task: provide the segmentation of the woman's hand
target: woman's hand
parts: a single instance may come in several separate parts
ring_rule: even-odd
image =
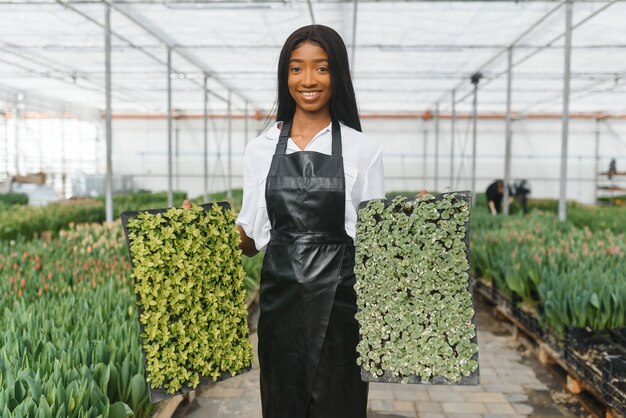
[[[241,226],[237,225],[241,240],[240,243],[240,247],[244,255],[251,257],[257,254],[259,252],[256,248],[254,240],[247,236],[247,235]]]
[[[247,235],[241,226],[237,225],[238,230],[240,235],[240,247],[244,255],[251,257],[257,254],[258,252],[255,245],[254,240],[247,236]],[[192,202],[187,199],[183,201],[182,208],[185,209],[190,209],[192,206]]]

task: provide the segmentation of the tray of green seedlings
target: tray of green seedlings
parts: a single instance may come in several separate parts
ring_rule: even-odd
[[[138,317],[145,360],[146,379],[149,385],[151,402],[156,402],[251,370],[252,352],[247,323],[246,294],[238,233],[234,225],[235,215],[228,203],[194,205],[189,209],[174,208],[123,212],[121,217],[132,264],[132,275],[138,308]]]
[[[454,192],[411,199],[400,197],[390,200],[372,200],[361,203],[357,223],[355,271],[358,312],[356,316],[360,326],[360,341],[357,348],[362,380],[372,382],[473,385],[479,384],[478,351],[469,260],[469,233],[471,192]]]

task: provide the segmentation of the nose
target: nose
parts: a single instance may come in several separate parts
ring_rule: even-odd
[[[309,69],[305,69],[303,72],[303,76],[302,83],[305,86],[311,86],[315,84],[315,73],[314,71]]]

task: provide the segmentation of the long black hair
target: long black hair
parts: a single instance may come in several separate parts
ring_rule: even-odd
[[[340,122],[356,130],[361,131],[361,127],[354,90],[350,74],[348,56],[345,44],[340,36],[335,30],[323,25],[308,25],[296,30],[287,39],[281,51],[278,64],[278,92],[276,121],[290,121],[294,116],[296,104],[289,91],[288,84],[288,69],[291,53],[304,43],[311,43],[324,49],[328,56],[331,81],[331,96],[329,107],[331,118]]]

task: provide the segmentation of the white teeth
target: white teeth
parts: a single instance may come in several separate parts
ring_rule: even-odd
[[[320,92],[301,92],[304,96],[309,97],[311,97],[319,93]]]

